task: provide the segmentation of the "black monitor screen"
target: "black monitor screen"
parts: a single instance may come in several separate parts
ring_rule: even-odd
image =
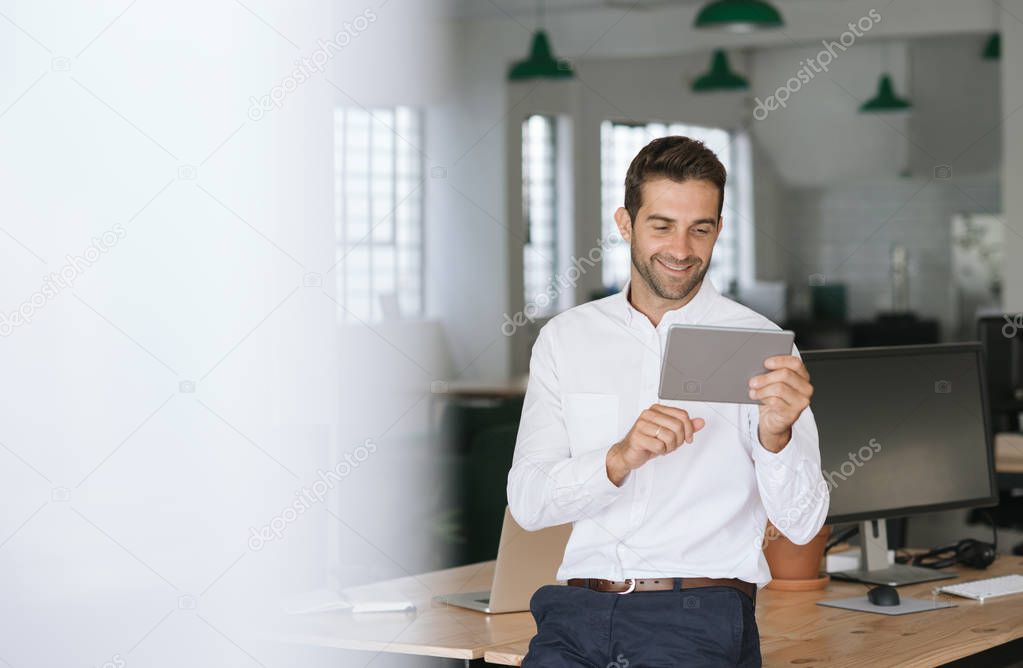
[[[831,491],[829,523],[898,516],[946,508],[994,505],[996,497],[980,372],[980,348],[974,344],[949,346],[915,346],[836,351],[809,351],[802,354],[815,389],[811,406],[819,431],[823,473]]]

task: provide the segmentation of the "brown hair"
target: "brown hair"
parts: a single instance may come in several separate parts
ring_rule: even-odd
[[[726,178],[726,170],[715,154],[699,140],[677,135],[658,138],[650,142],[635,156],[628,169],[625,181],[625,206],[633,223],[642,204],[642,184],[651,178],[663,177],[679,183],[691,180],[707,180],[719,189],[719,219],[723,207],[724,189]]]

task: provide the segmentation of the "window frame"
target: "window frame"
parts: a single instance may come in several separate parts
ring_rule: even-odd
[[[396,302],[397,316],[403,319],[422,317],[426,313],[424,157],[417,144],[421,143],[424,127],[421,110],[413,107],[397,105],[385,108],[337,107],[334,111],[334,204],[336,275],[335,280],[340,322],[377,322],[393,314],[384,312],[380,297],[391,294]],[[364,171],[355,179],[350,171],[349,155],[356,146],[349,134],[355,117],[366,126],[365,142],[366,162]],[[351,274],[352,253],[362,248],[366,249],[366,284],[355,286]],[[353,196],[352,183],[357,180],[366,182],[355,187],[367,205],[364,220],[356,222],[349,208]],[[389,253],[392,257],[389,281],[394,287],[388,292],[377,292],[382,270],[378,261]],[[374,151],[374,137],[387,136],[388,169],[382,171],[375,163],[383,154]],[[388,192],[387,203],[380,207],[378,192]],[[400,221],[409,215],[411,222]],[[389,116],[390,124],[380,118]],[[363,234],[357,226],[366,226]]]
[[[541,306],[539,296],[549,294],[547,290],[557,279],[560,266],[562,215],[562,180],[559,149],[561,144],[558,115],[537,112],[527,115],[521,122],[521,184],[523,244],[522,255],[522,290],[524,307],[534,306],[536,317],[549,317],[558,311],[560,301],[556,293]],[[546,232],[549,242],[543,245],[546,255],[533,246],[533,220],[531,212],[530,191],[532,187],[529,164],[531,156],[529,148],[530,139],[527,129],[533,119],[543,119],[547,135],[543,158],[548,159],[545,177],[549,198],[547,215],[549,222]],[[546,270],[543,282],[531,280],[530,272],[531,262],[536,262],[538,258],[543,261]],[[531,253],[536,255],[530,258]]]

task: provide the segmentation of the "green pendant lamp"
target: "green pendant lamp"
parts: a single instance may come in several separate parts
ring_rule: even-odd
[[[1001,50],[1000,33],[995,33],[991,35],[986,44],[982,54],[983,59],[988,60],[1000,60],[1001,56]]]
[[[709,71],[696,79],[691,85],[692,92],[701,93],[723,91],[730,91],[747,90],[749,86],[747,79],[731,70],[727,56],[724,50],[716,49],[713,54]]]
[[[721,29],[734,32],[749,32],[783,27],[784,23],[778,10],[764,0],[714,0],[703,7],[698,13],[693,26],[700,29]]]
[[[572,78],[574,74],[570,64],[566,61],[555,59],[546,32],[541,29],[534,33],[530,55],[526,59],[512,65],[508,74],[508,79],[512,81],[518,81],[538,78],[561,79]]]
[[[883,74],[880,79],[877,93],[874,97],[862,104],[860,108],[860,113],[881,113],[900,112],[907,111],[912,106],[909,101],[899,97],[895,93],[889,74]]]

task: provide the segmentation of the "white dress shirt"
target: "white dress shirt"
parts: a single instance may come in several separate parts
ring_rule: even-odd
[[[734,577],[763,586],[772,578],[761,547],[768,517],[793,543],[804,544],[816,535],[825,520],[829,502],[828,487],[821,473],[817,427],[808,407],[793,424],[791,441],[777,454],[759,444],[757,405],[658,400],[657,394],[661,360],[669,327],[676,323],[780,330],[767,318],[721,295],[707,278],[689,303],[664,315],[657,328],[628,302],[629,284],[620,293],[567,310],[552,319],[541,330],[532,351],[529,379],[507,491],[510,512],[523,529],[532,530],[572,522],[573,528],[557,578],[571,578]],[[693,441],[628,473],[620,487],[606,477],[606,456],[610,447],[625,436],[643,410],[656,403],[682,408],[707,422]]]

